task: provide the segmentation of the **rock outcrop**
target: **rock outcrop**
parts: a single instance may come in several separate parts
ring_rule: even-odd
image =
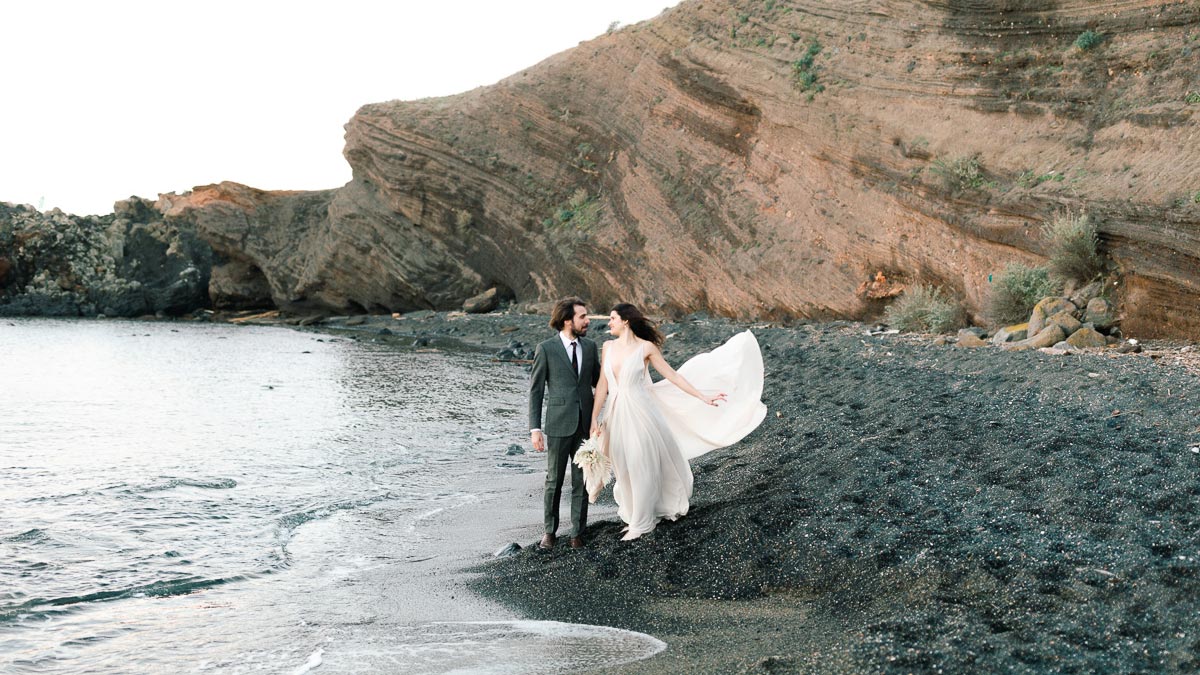
[[[60,316],[135,316],[147,314],[180,314],[207,304],[212,250],[191,231],[166,224],[161,215],[148,200],[133,198],[116,203],[114,214],[102,217],[77,217],[53,210],[43,214],[29,207],[0,203],[0,314]]]
[[[227,183],[164,198],[165,222],[195,228],[220,258],[213,273],[213,296],[235,304],[263,302],[336,311],[452,309],[491,287],[510,289],[519,302],[543,302],[568,293],[588,297],[600,309],[620,298],[669,315],[700,311],[744,318],[869,316],[882,306],[858,291],[880,275],[900,287],[920,282],[940,286],[977,315],[988,300],[990,279],[1008,263],[1043,264],[1049,251],[1040,226],[1062,209],[1085,210],[1099,226],[1102,252],[1116,264],[1115,317],[1127,335],[1193,337],[1200,333],[1200,46],[1200,4],[1184,1],[999,0],[747,1],[689,0],[652,20],[603,35],[488,87],[445,98],[365,105],[347,125],[345,154],[354,176],[342,189],[308,193],[268,193]]]

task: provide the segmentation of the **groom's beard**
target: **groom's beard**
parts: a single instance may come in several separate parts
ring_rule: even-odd
[[[588,329],[586,327],[581,329],[575,330],[572,331],[576,337],[586,337]]]

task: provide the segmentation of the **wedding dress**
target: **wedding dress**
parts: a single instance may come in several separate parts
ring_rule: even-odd
[[[694,481],[688,460],[720,447],[730,446],[754,430],[765,418],[766,408],[761,402],[763,363],[758,344],[750,330],[736,335],[715,350],[695,356],[676,371],[703,394],[725,393],[728,399],[714,408],[687,394],[667,380],[652,384],[646,363],[645,342],[641,342],[617,367],[606,357],[603,368],[609,389],[601,441],[607,446],[615,474],[614,494],[619,516],[628,526],[627,540],[653,530],[661,517],[673,520],[687,513]]]

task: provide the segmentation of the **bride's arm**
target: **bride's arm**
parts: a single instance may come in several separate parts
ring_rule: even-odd
[[[602,346],[601,375],[598,381],[594,397],[594,402],[591,420],[590,437],[596,437],[600,430],[598,422],[599,416],[606,400],[608,385],[607,378],[603,371],[603,359],[607,358],[606,354],[608,342],[604,342]]]
[[[719,393],[714,396],[706,396],[696,389],[682,376],[677,373],[666,361],[657,345],[650,343],[648,347],[650,364],[666,379],[686,393],[699,399],[709,405],[715,406],[718,402],[726,399],[726,393]]]

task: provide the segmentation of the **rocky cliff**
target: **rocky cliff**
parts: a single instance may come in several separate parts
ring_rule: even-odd
[[[116,203],[113,214],[102,217],[77,217],[54,210],[42,214],[30,207],[0,203],[0,315],[34,315],[75,316],[82,315],[135,316],[149,314],[179,314],[208,304],[212,249],[191,231],[179,229],[167,223],[151,201],[133,198]]]
[[[1118,271],[1113,289],[1127,335],[1196,337],[1200,331],[1200,5],[1191,1],[1083,0],[753,0],[689,0],[648,22],[615,30],[490,86],[447,98],[365,105],[346,126],[346,153],[354,179],[341,189],[317,193],[264,193],[228,183],[165,199],[165,221],[196,229],[230,265],[213,279],[228,297],[265,297],[281,307],[313,306],[338,311],[453,307],[492,285],[510,290],[522,302],[542,302],[573,292],[601,307],[621,298],[667,314],[703,311],[744,318],[871,316],[882,306],[858,290],[879,272],[898,283],[933,283],[957,295],[979,319],[994,276],[1010,262],[1041,264],[1048,253],[1040,225],[1062,209],[1085,211],[1100,227],[1102,249]]]

